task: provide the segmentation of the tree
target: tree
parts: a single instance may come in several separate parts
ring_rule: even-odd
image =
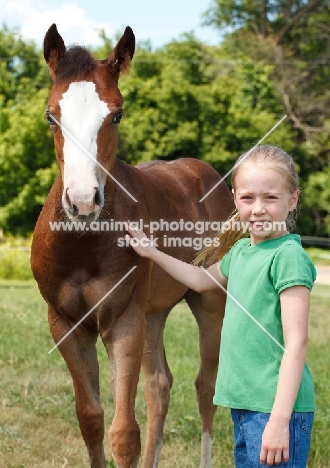
[[[32,232],[38,215],[57,172],[54,161],[53,138],[43,117],[49,89],[44,88],[36,92],[33,88],[28,92],[24,90],[16,96],[14,109],[4,108],[7,121],[7,129],[1,134],[0,153],[0,226],[13,233],[22,234]]]
[[[276,1],[264,0],[260,2],[243,0],[214,0],[212,6],[205,14],[205,23],[227,32],[223,46],[233,58],[248,57],[255,63],[273,64],[273,73],[269,76],[273,90],[288,115],[295,142],[301,149],[297,155],[303,191],[317,186],[314,181],[309,181],[311,174],[316,174],[316,180],[324,180],[321,174],[330,165],[330,129],[328,123],[330,119],[330,93],[329,88],[330,70],[329,66],[330,58],[330,0],[280,0]],[[329,217],[324,214],[325,204],[321,210],[314,209],[315,220],[311,224],[310,220],[299,225],[307,234],[326,235],[326,224]],[[310,216],[310,206],[304,201],[301,212],[301,219],[307,220]],[[319,221],[320,216],[324,222]]]
[[[228,28],[231,30],[244,30],[252,33],[261,39],[265,40],[270,37],[274,43],[279,44],[288,42],[293,30],[300,24],[301,20],[305,19],[312,13],[320,9],[327,8],[329,4],[327,0],[263,0],[259,1],[253,0],[214,0],[212,6],[204,14],[204,18],[205,24],[213,26],[221,30]]]
[[[299,44],[293,41],[274,46],[269,25],[267,38],[262,40],[247,27],[230,31],[220,47],[207,46],[196,39],[193,34],[185,34],[154,52],[148,43],[138,44],[129,76],[122,77],[119,84],[124,100],[125,117],[120,126],[120,142],[117,155],[126,162],[134,164],[152,159],[172,160],[181,157],[195,157],[212,165],[223,175],[229,171],[238,155],[254,146],[286,112],[288,108],[282,90],[290,84],[289,67],[286,75],[279,65],[299,67],[307,77],[303,51],[311,58],[313,50],[319,53],[325,50],[323,42],[318,39],[311,45],[303,37],[302,19],[284,35],[300,32]],[[58,172],[54,156],[53,138],[43,117],[51,82],[41,53],[31,44],[24,44],[16,33],[3,29],[0,34],[0,49],[7,52],[5,63],[0,62],[0,75],[3,92],[0,96],[0,120],[1,130],[0,153],[0,226],[6,231],[23,234],[31,232],[52,183]],[[317,93],[321,117],[312,111],[316,100],[314,96],[308,113],[316,119],[307,119],[307,99],[300,103],[298,91],[290,88],[290,103],[293,113],[305,127],[321,126],[324,133],[310,131],[307,138],[307,132],[295,124],[293,114],[264,142],[281,146],[295,155],[302,178],[304,191],[316,206],[303,202],[301,233],[309,234],[318,229],[318,234],[325,233],[329,222],[325,211],[327,196],[318,203],[317,190],[328,178],[310,175],[318,167],[320,174],[328,168],[329,148],[327,109],[321,107],[321,98],[326,96],[327,90],[324,86],[328,70],[309,78],[315,81],[313,93]],[[103,33],[103,45],[92,53],[103,60],[109,53],[112,43]],[[320,9],[308,21],[312,23],[319,21],[326,27],[327,13]],[[296,58],[293,64],[274,60],[276,50]],[[21,53],[18,62],[8,53],[9,46],[14,54]],[[290,76],[294,83],[299,83],[299,74]],[[307,85],[300,91],[307,94]],[[270,16],[270,24],[276,20]]]
[[[323,172],[316,172],[312,174],[305,185],[303,193],[305,208],[302,221],[304,225],[311,224],[311,218],[314,222],[312,227],[316,226],[316,231],[323,234],[323,235],[330,236],[330,215],[329,211],[330,201],[330,165],[328,165]]]
[[[32,86],[36,89],[40,89],[50,84],[46,68],[43,64],[43,58],[33,42],[24,42],[17,30],[9,30],[5,24],[0,31],[0,94],[5,105],[10,100],[15,100],[18,91]],[[1,131],[4,129],[1,126]],[[33,81],[31,84],[31,78]]]
[[[0,226],[6,230],[15,233],[25,234],[33,230],[35,222],[55,175],[55,169],[52,165],[54,154],[52,138],[47,126],[43,119],[49,88],[50,80],[40,52],[33,43],[25,43],[16,31],[10,31],[5,26],[0,32],[0,55],[3,59],[0,63],[0,85],[1,89],[0,102],[0,129],[1,133],[0,150]]]
[[[181,41],[173,41],[157,52],[138,50],[130,74],[122,83],[122,93],[124,97],[125,117],[120,130],[123,143],[123,150],[120,154],[122,158],[135,162],[157,159],[171,160],[180,157],[194,157],[210,163],[221,173],[228,172],[238,155],[252,146],[285,114],[284,109],[277,101],[268,80],[273,68],[269,65],[255,64],[248,58],[234,64],[227,53],[214,47],[209,47],[199,42],[191,35],[184,35]],[[292,147],[288,126],[284,123],[272,137],[272,141],[284,142]]]

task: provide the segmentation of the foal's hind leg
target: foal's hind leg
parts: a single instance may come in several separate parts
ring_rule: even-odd
[[[78,419],[81,433],[86,445],[89,455],[91,468],[105,468],[106,464],[103,447],[104,431],[104,414],[99,402],[99,371],[95,345],[97,338],[97,333],[85,334],[80,334],[78,328],[64,339],[64,340],[58,347],[68,367],[72,377],[75,394],[76,406],[76,412]],[[70,329],[67,323],[49,306],[48,313],[48,318],[51,332],[56,344]]]
[[[163,312],[147,316],[147,324],[143,357],[142,364],[144,375],[144,393],[147,409],[147,428],[145,445],[142,466],[144,468],[156,468],[162,444],[163,429],[168,409],[171,389],[173,378],[167,363],[163,341],[163,334],[167,317],[171,309],[171,307]]]
[[[224,313],[225,299],[225,294],[221,291],[199,294],[189,289],[185,296],[185,298],[195,317],[199,328],[200,354],[200,368],[195,383],[199,409],[202,425],[202,438],[201,457],[200,468],[211,468],[211,463],[212,426],[216,407],[213,403],[213,398],[218,364],[220,340],[220,336]]]

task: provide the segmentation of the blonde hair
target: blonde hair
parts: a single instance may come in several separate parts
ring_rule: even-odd
[[[243,154],[238,158],[232,171],[231,184],[235,191],[235,181],[238,173],[248,165],[255,164],[264,164],[280,173],[284,179],[286,189],[292,194],[299,189],[299,182],[295,164],[291,156],[281,149],[275,146],[267,145],[260,145]],[[228,226],[240,226],[240,218],[236,209],[230,216],[225,224],[226,228],[221,229],[214,237],[212,245],[201,250],[193,262],[194,266],[206,263],[210,265],[220,260],[240,238],[248,237],[248,232],[241,229],[228,229]],[[286,220],[287,229],[291,231],[294,229],[297,216],[297,209],[290,211]],[[219,247],[214,247],[214,245],[219,245]]]

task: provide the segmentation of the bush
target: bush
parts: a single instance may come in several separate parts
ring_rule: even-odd
[[[0,279],[23,280],[32,279],[33,277],[30,265],[30,254],[31,238],[25,239],[12,237],[14,238],[7,238],[0,246]]]

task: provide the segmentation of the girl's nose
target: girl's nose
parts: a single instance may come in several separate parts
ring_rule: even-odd
[[[259,215],[265,212],[265,209],[263,204],[261,200],[255,200],[255,203],[253,205],[252,214],[257,215]]]

